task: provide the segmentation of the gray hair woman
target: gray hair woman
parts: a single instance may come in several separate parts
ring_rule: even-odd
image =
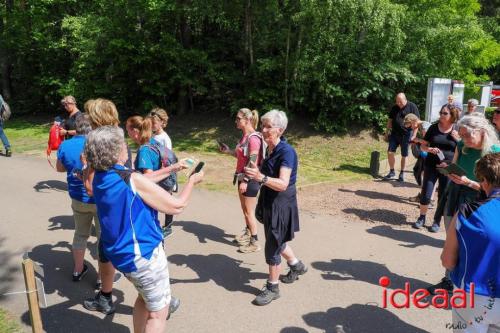
[[[203,172],[191,175],[179,196],[174,197],[141,174],[132,171],[123,166],[128,156],[123,132],[119,127],[105,126],[93,130],[88,136],[85,148],[85,154],[89,164],[95,171],[92,187],[99,217],[101,222],[100,254],[110,260],[114,267],[119,270],[133,283],[139,294],[134,305],[133,318],[135,332],[163,332],[171,298],[167,262],[162,243],[163,237],[156,211],[174,215],[180,213],[186,205],[194,186],[202,180]]]
[[[266,241],[265,246],[265,255],[266,261],[269,266],[269,275],[267,283],[253,301],[254,305],[266,305],[280,297],[278,279],[285,283],[291,283],[298,279],[298,276],[307,272],[307,268],[295,255],[288,243],[294,238],[294,233],[299,231],[299,219],[295,185],[297,176],[298,160],[296,152],[283,136],[288,123],[287,115],[282,111],[272,109],[261,118],[261,129],[264,140],[268,146],[268,155],[264,160],[259,170],[253,162],[245,170],[247,177],[257,180],[262,186],[259,197],[256,212],[257,219],[264,224],[264,228]],[[280,277],[282,255],[286,259],[290,269],[288,274]]]

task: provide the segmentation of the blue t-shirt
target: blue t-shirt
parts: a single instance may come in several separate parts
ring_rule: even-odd
[[[163,238],[156,212],[144,202],[134,189],[132,184],[128,184],[118,172],[131,172],[123,166],[115,165],[113,169],[106,171],[96,171],[93,182],[93,191],[101,228],[100,244],[105,255],[119,271],[126,273],[137,271],[137,262],[143,258],[149,260],[155,248],[159,245]]]
[[[89,203],[93,204],[94,202],[93,198],[89,197],[82,181],[73,175],[73,169],[82,169],[83,166],[81,161],[80,156],[84,148],[86,138],[82,135],[75,135],[72,140],[67,140],[63,141],[58,150],[57,157],[65,167],[67,174],[68,191],[71,198],[84,203]]]
[[[270,155],[266,157],[262,163],[260,170],[264,175],[274,178],[279,178],[280,167],[286,167],[291,169],[291,173],[289,182],[289,186],[293,186],[296,182],[298,166],[298,160],[296,152],[293,147],[289,144],[286,139],[282,136],[279,143],[274,149]]]
[[[149,169],[155,171],[161,168],[161,162],[159,154],[149,146],[146,144],[139,147],[136,158],[134,164],[135,170],[141,171],[141,174],[144,170]],[[152,144],[161,145],[153,139],[150,139],[149,145],[154,145]]]
[[[470,203],[463,204],[460,208],[456,224],[456,230],[459,247],[459,257],[457,265],[451,273],[451,278],[454,284],[460,288],[464,288],[468,293],[470,290],[470,283],[475,283],[475,293],[479,295],[487,296],[496,298],[500,297],[500,195],[500,189],[496,189],[486,200]]]

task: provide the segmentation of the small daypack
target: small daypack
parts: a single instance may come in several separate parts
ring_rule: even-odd
[[[144,145],[156,152],[155,153],[159,155],[160,161],[160,167],[165,168],[178,162],[178,160],[174,152],[168,148],[164,146],[159,143],[151,144],[149,143]],[[177,184],[177,174],[173,171],[170,175],[159,182],[157,184],[164,189],[169,192],[177,192],[178,187]]]
[[[0,120],[3,122],[9,119],[11,115],[11,110],[9,106],[4,100],[0,94]]]
[[[254,132],[249,135],[248,136],[246,140],[239,147],[243,150],[243,154],[245,157],[249,157],[249,152],[248,150],[250,138],[254,137],[258,137],[261,141],[261,145],[259,154],[261,157],[261,161],[263,161],[266,157],[267,148],[267,144],[265,142],[261,133],[259,132]]]
[[[64,137],[60,135],[60,134],[62,127],[59,122],[54,122],[49,131],[49,133],[48,146],[46,151],[47,157],[47,159],[50,165],[54,168],[50,159],[51,152],[58,149],[60,145],[64,139]]]

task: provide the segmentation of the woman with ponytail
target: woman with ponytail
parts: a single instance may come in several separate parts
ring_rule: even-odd
[[[238,185],[238,192],[242,210],[244,215],[246,225],[243,234],[235,237],[235,242],[239,244],[239,251],[243,253],[257,252],[261,249],[258,243],[257,228],[257,224],[255,216],[256,198],[261,185],[257,181],[245,177],[244,168],[252,163],[259,167],[264,157],[264,145],[261,133],[256,131],[259,120],[259,116],[257,111],[243,108],[238,111],[235,122],[237,128],[241,130],[243,135],[233,151],[225,144],[221,144],[220,151],[238,158],[233,183]]]
[[[137,155],[134,161],[134,169],[140,172],[153,182],[157,183],[170,175],[170,173],[179,171],[188,167],[180,161],[162,169],[160,151],[162,145],[152,138],[152,118],[149,116],[145,117],[139,116],[133,116],[128,118],[126,124],[126,129],[129,136],[136,144],[140,145],[137,151]]]

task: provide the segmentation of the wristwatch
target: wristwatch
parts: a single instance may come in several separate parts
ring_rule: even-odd
[[[268,180],[268,176],[264,175],[264,176],[260,182],[261,185],[264,185]]]

